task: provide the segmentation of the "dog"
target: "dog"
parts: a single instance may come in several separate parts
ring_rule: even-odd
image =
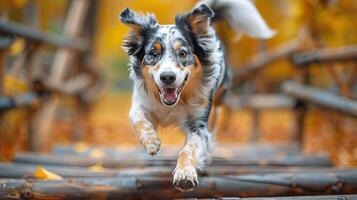
[[[129,117],[131,123],[140,142],[149,154],[154,155],[159,151],[161,143],[157,133],[157,126],[164,127],[174,125],[180,128],[185,134],[185,145],[179,153],[176,167],[173,172],[173,184],[178,190],[185,191],[192,189],[198,185],[197,169],[201,169],[210,159],[209,153],[213,145],[212,131],[214,130],[216,108],[220,105],[222,100],[229,90],[231,77],[226,61],[224,49],[222,44],[216,35],[213,23],[215,19],[215,14],[213,10],[224,11],[218,7],[224,7],[226,2],[221,3],[209,2],[201,3],[188,13],[176,15],[175,24],[169,25],[160,25],[153,14],[143,14],[127,9],[120,13],[120,21],[131,28],[130,33],[123,40],[123,48],[129,57],[129,75],[134,84],[131,107]],[[261,24],[251,30],[256,31],[261,28],[261,39],[272,33],[263,20],[263,30]],[[238,0],[244,3],[252,4],[246,0]],[[216,16],[225,16],[219,12]],[[225,10],[225,14],[229,14],[229,10]],[[253,23],[262,23],[259,20]],[[213,125],[209,124],[211,120]]]

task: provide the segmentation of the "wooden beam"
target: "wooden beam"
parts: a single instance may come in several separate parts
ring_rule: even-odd
[[[274,143],[270,144],[262,143],[245,143],[247,144],[231,145],[216,145],[212,150],[211,154],[213,158],[229,158],[241,155],[248,155],[246,156],[255,155],[269,156],[276,155],[295,155],[300,153],[297,143]],[[109,155],[113,157],[126,157],[137,158],[154,159],[157,157],[174,157],[178,155],[181,149],[178,147],[172,147],[168,148],[162,147],[159,154],[154,157],[148,154],[145,150],[141,148],[127,149],[125,150],[112,148],[108,148],[101,146],[91,146],[71,145],[65,146],[61,145],[57,145],[52,149],[52,153],[56,155],[72,155],[89,156],[94,154],[99,151],[105,156]]]
[[[268,197],[270,198],[262,197],[250,197],[246,198],[236,197],[230,197],[210,198],[203,198],[202,200],[353,200],[357,199],[357,195],[316,195],[312,196],[295,196],[275,197]],[[174,199],[177,200],[199,200],[201,199],[195,198],[182,198],[178,199]]]
[[[115,157],[109,156],[102,158],[97,158],[69,155],[57,156],[38,153],[17,153],[14,159],[14,162],[19,163],[35,164],[52,165],[67,166],[88,167],[99,163],[108,168],[128,167],[139,166],[145,167],[146,166],[172,166],[176,163],[177,157],[163,157],[141,158],[140,159],[131,157]],[[210,165],[215,166],[266,166],[332,166],[331,162],[327,156],[320,155],[316,156],[306,155],[280,155],[274,156],[258,155],[254,156],[250,155],[245,156],[244,155],[231,158],[215,158]]]
[[[39,98],[37,94],[33,93],[30,92],[30,93],[25,94],[14,97],[6,96],[0,96],[0,111],[2,111],[14,108],[22,107],[26,107],[34,104],[39,101]]]
[[[353,61],[357,61],[357,45],[351,45],[353,46],[348,46],[336,48],[330,48],[314,50],[311,51],[298,53],[293,55],[292,59],[292,63],[298,66],[304,67],[308,66],[313,63],[319,63],[334,62]]]
[[[304,172],[292,174],[286,173],[280,173],[260,175],[250,175],[210,177],[202,177],[198,179],[200,183],[196,189],[190,192],[180,192],[173,188],[171,177],[139,177],[135,176],[131,177],[93,178],[74,178],[57,181],[22,180],[16,179],[0,179],[0,199],[10,198],[15,199],[79,199],[89,197],[96,199],[162,199],[185,198],[204,198],[209,197],[218,198],[224,196],[255,197],[283,196],[326,195],[354,194],[357,190],[357,170],[343,172],[326,172],[320,173],[316,172],[310,173]]]
[[[5,20],[0,20],[0,33],[10,34],[13,35],[38,42],[42,42],[44,43],[55,47],[68,48],[76,50],[83,51],[87,50],[88,46],[87,42],[81,39],[77,38],[69,38],[62,36],[56,35],[52,33],[46,33],[34,28],[22,25],[21,24]]]
[[[232,109],[246,109],[244,108],[251,109],[259,110],[270,109],[291,109],[295,104],[295,100],[292,98],[288,96],[281,94],[268,94],[236,95],[232,94],[232,95],[227,96],[224,100],[225,105]]]
[[[14,37],[10,36],[6,36],[0,35],[0,50],[5,50],[9,48],[12,44],[14,40]]]
[[[295,82],[291,81],[283,82],[282,89],[286,94],[298,99],[314,105],[326,108],[340,112],[344,114],[347,114],[354,117],[357,117],[357,101],[353,100],[325,91],[308,86]]]
[[[63,177],[113,177],[118,175],[118,171],[113,169],[106,169],[102,171],[91,171],[91,170],[87,168],[75,167],[66,167],[66,168],[58,166],[44,166],[45,168],[46,169],[51,171]],[[34,178],[34,175],[37,170],[38,166],[38,165],[27,164],[7,163],[0,163],[0,177],[3,178]]]
[[[127,167],[116,169],[104,168],[98,171],[94,171],[86,167],[76,167],[48,165],[40,165],[47,169],[63,177],[111,177],[120,176],[125,177],[136,176],[140,177],[145,176],[166,177],[170,177],[174,169],[174,166],[162,166],[140,167]],[[206,166],[203,170],[199,170],[199,176],[224,176],[229,175],[258,174],[288,173],[315,172],[339,172],[353,170],[348,168],[313,167],[291,167],[269,166],[245,166],[241,167],[237,166]],[[38,167],[38,165],[34,164],[8,163],[0,163],[0,178],[32,178]]]

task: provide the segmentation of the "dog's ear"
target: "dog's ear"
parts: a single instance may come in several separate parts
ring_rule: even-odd
[[[211,26],[211,22],[213,17],[214,17],[214,13],[209,7],[204,4],[201,4],[201,5],[195,8],[190,12],[184,15],[177,15],[175,21],[176,21],[176,25],[182,28],[183,27],[187,28],[193,33],[197,36],[204,36],[208,34],[209,27]]]
[[[139,49],[142,42],[144,36],[146,32],[152,29],[157,25],[157,21],[154,15],[152,14],[146,14],[146,15],[135,12],[127,8],[128,9],[126,9],[120,13],[119,18],[121,22],[129,26],[131,29],[130,33],[124,38],[122,47],[126,52],[129,55],[133,55]]]

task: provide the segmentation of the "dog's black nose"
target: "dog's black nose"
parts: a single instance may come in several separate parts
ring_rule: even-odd
[[[173,83],[176,79],[176,77],[174,73],[172,72],[164,72],[160,75],[160,79],[164,84],[168,85]]]

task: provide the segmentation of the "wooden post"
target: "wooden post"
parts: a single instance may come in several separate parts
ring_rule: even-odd
[[[261,134],[260,133],[260,111],[258,109],[254,109],[251,111],[252,115],[252,123],[251,128],[252,128],[251,132],[250,141],[254,142],[258,141]]]
[[[39,151],[46,149],[46,144],[48,140],[52,125],[54,120],[57,107],[59,103],[59,96],[55,94],[44,104],[42,109],[38,113],[34,122],[34,136],[31,143],[31,150]],[[83,26],[87,12],[88,6],[89,4],[87,0],[73,0],[71,4],[64,28],[64,32],[63,34],[71,38],[78,36]],[[67,70],[66,69],[73,59],[74,53],[72,50],[65,48],[59,48],[56,53],[50,75],[48,80],[48,84],[54,88],[59,87],[63,80]]]
[[[250,140],[254,142],[258,141],[261,134],[260,129],[260,110],[258,109],[252,109],[252,125],[251,136]],[[266,55],[261,53],[266,52],[267,52],[267,44],[265,40],[259,40],[258,43],[257,54],[264,55]],[[257,77],[256,77],[252,79],[252,83],[254,84],[254,87],[255,89],[258,81]]]
[[[1,49],[0,50],[0,95],[3,95],[3,89],[4,73],[4,64],[5,60],[4,59],[5,55],[5,51]]]
[[[292,138],[294,142],[296,140],[301,150],[303,150],[304,140],[304,139],[305,119],[307,111],[307,105],[304,101],[298,100],[297,99],[296,105],[294,109],[295,126],[295,132]],[[307,67],[300,71],[300,82],[307,84],[310,82],[309,68]]]
[[[91,78],[90,82],[90,86],[81,91],[87,90],[99,80],[95,80],[94,72],[98,70],[96,65],[94,64],[95,60],[94,52],[93,50],[94,40],[96,33],[96,25],[97,25],[96,21],[98,13],[98,8],[99,2],[96,0],[88,0],[90,4],[88,8],[88,16],[85,22],[84,29],[86,33],[84,37],[89,41],[90,47],[81,57],[78,62],[78,73],[77,77],[89,72]],[[75,115],[73,121],[74,127],[71,139],[72,142],[77,142],[83,139],[84,135],[87,133],[88,129],[86,122],[88,121],[91,111],[91,107],[90,105],[93,99],[90,100],[83,97],[83,91],[75,96],[75,102],[76,106],[74,107],[75,111]]]

